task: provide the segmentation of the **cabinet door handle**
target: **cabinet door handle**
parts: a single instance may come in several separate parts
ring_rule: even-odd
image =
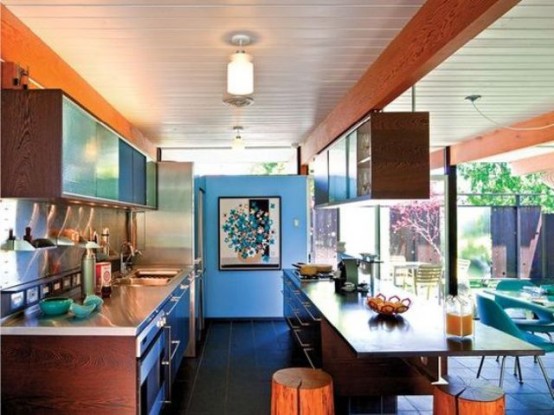
[[[313,369],[316,369],[316,367],[314,364],[312,359],[309,354],[311,352],[315,350],[312,348],[303,348],[303,351],[310,365]]]
[[[298,333],[301,330],[293,330],[293,332],[298,342],[302,348],[311,347],[311,344],[309,343],[304,343],[301,339]]]
[[[299,329],[300,327],[293,324],[289,317],[285,317],[285,318],[289,325],[293,330],[295,329]]]
[[[310,310],[311,304],[312,303],[305,303],[307,302],[303,303],[304,308],[310,316],[311,317],[313,321],[321,321],[321,318],[319,317],[315,317]]]
[[[303,322],[301,318],[300,317],[297,312],[298,310],[293,309],[293,314],[295,315],[301,326],[305,327],[310,326],[310,323]]]
[[[173,361],[173,360],[175,356],[179,346],[181,342],[180,340],[173,340],[171,341],[172,345],[175,345],[174,349],[172,346],[172,350],[170,358],[170,362]]]

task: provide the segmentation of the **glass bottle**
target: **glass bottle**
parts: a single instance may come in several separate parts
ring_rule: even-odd
[[[445,303],[445,330],[447,336],[452,336],[461,338],[473,335],[474,331],[474,318],[473,320],[474,308],[472,298],[468,296],[458,295],[460,296],[447,296]]]

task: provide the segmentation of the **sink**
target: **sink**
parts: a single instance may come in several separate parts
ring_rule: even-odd
[[[117,283],[121,285],[144,286],[163,286],[168,285],[171,281],[180,271],[179,269],[153,268],[140,268],[134,270],[125,277],[121,278]]]
[[[135,278],[167,278],[171,279],[180,272],[176,269],[140,269],[140,268],[133,271],[130,275],[130,277]]]

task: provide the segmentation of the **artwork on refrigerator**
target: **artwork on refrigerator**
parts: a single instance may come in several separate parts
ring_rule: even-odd
[[[281,270],[281,197],[219,197],[219,270]]]

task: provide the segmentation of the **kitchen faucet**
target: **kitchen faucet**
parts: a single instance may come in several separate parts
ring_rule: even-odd
[[[131,270],[133,263],[133,259],[136,255],[140,255],[141,253],[139,250],[135,249],[133,245],[127,241],[121,245],[120,254],[120,272],[123,277]]]

